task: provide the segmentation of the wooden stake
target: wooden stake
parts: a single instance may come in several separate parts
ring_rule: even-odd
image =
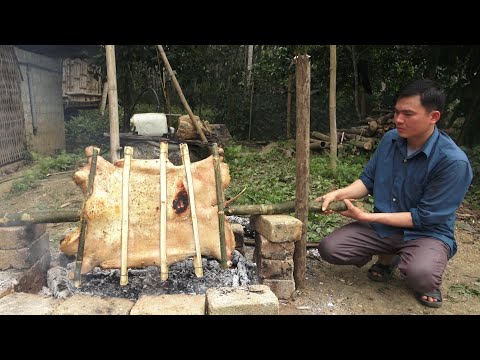
[[[161,142],[160,147],[160,270],[161,280],[165,282],[168,278],[167,248],[166,244],[167,222],[167,191],[166,168],[166,162],[168,158],[168,142]]]
[[[122,217],[121,240],[121,266],[120,285],[124,286],[128,284],[128,271],[127,267],[128,255],[128,241],[129,219],[128,208],[129,210],[129,177],[130,173],[131,159],[133,156],[133,148],[125,145],[124,150],[124,161],[122,183]]]
[[[300,240],[295,242],[294,259],[294,273],[295,285],[297,289],[303,288],[305,279],[306,251],[306,245],[308,218],[309,170],[309,153],[310,115],[310,92],[311,76],[310,71],[311,67],[310,62],[310,58],[307,54],[296,56],[296,109],[297,113],[296,122],[296,194],[295,217],[302,222],[302,235]]]
[[[82,210],[80,229],[81,228],[78,248],[76,258],[76,265],[74,275],[74,286],[76,287],[80,286],[81,282],[81,270],[83,261],[83,257],[85,241],[86,225],[86,221]],[[83,205],[82,209],[84,209],[86,201],[89,199],[93,191],[93,187],[96,170],[97,157],[100,152],[99,148],[94,147],[93,152],[90,169],[88,180],[87,191]]]
[[[198,224],[196,212],[193,183],[191,172],[189,151],[188,148],[188,144],[182,143],[180,147],[182,159],[185,169],[187,186],[188,190],[189,199],[192,221],[194,238],[195,244],[196,255],[194,258],[194,265],[195,273],[197,277],[203,277],[203,272],[199,238],[198,228]]]
[[[218,148],[216,143],[214,143],[212,148],[213,152],[214,168],[215,174],[216,190],[218,211],[219,233],[220,240],[221,258],[221,265],[223,269],[227,269],[226,243],[225,238],[225,226],[224,203],[224,193],[222,185],[221,176],[220,163],[218,153]]]

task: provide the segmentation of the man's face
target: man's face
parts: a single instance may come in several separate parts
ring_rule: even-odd
[[[404,138],[417,138],[419,139],[428,138],[433,131],[435,123],[437,122],[440,117],[440,111],[433,111],[429,112],[426,108],[421,105],[420,99],[420,95],[415,95],[417,96],[406,97],[398,99],[395,108],[395,112],[394,119],[399,135]]]

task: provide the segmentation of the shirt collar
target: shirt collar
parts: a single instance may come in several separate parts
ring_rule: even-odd
[[[434,127],[434,131],[432,134],[420,150],[419,152],[423,152],[426,156],[427,158],[430,155],[437,140],[439,136],[439,131],[437,127],[437,126]],[[395,131],[394,135],[392,137],[392,142],[397,142],[398,140],[398,145],[402,144],[406,146],[406,139],[402,138],[398,135],[398,131]]]

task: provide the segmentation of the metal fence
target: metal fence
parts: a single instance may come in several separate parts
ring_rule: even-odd
[[[20,83],[22,77],[16,57],[13,46],[9,45],[0,45],[0,166],[22,159],[25,153],[25,136],[24,115],[21,96]]]

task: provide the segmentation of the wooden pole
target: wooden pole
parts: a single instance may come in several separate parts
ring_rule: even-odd
[[[187,101],[172,69],[164,51],[162,45],[157,45],[160,52],[162,58],[169,74],[172,79],[173,83],[182,103],[191,119],[192,123],[195,127],[202,141],[206,143],[208,142],[200,126],[197,122],[190,107],[187,102]]]
[[[196,254],[194,257],[194,267],[195,273],[197,277],[203,277],[203,273],[201,253],[199,237],[198,226],[198,222],[196,212],[195,198],[194,194],[193,181],[191,172],[189,151],[188,148],[188,144],[182,143],[180,147],[182,159],[185,169],[189,200],[191,213]]]
[[[108,89],[108,81],[106,81],[103,86],[102,95],[101,101],[99,109],[101,113],[102,117],[103,116],[105,111],[107,99]]]
[[[310,71],[311,67],[310,62],[310,56],[306,54],[296,56],[296,155],[296,192],[295,217],[302,222],[302,235],[300,240],[295,242],[294,261],[294,274],[295,284],[297,289],[304,287],[305,275],[306,253],[306,247],[308,215],[309,175],[309,155],[310,117],[310,90],[311,78]]]
[[[332,171],[336,176],[337,168],[337,137],[336,114],[336,66],[336,45],[330,45],[330,80],[329,103],[329,109],[330,131],[330,163]]]
[[[292,76],[293,75],[289,74],[287,84],[287,116],[286,133],[287,139],[291,139],[291,105],[292,85]]]
[[[82,209],[78,209],[76,210],[55,210],[39,211],[37,210],[13,213],[0,214],[0,227],[20,226],[39,223],[51,223],[74,222],[81,220]]]
[[[0,227],[19,226],[38,223],[52,223],[75,222],[80,220],[81,214],[81,208],[76,210],[56,210],[38,211],[38,210],[14,213],[8,213],[0,214]],[[224,209],[226,215],[255,215],[284,214],[293,213],[295,210],[295,201],[285,202],[285,203],[262,205],[230,205]],[[345,211],[347,208],[343,201],[329,203],[328,209],[335,211]],[[322,213],[321,207],[322,202],[309,201],[309,211]]]
[[[168,142],[161,142],[160,147],[160,273],[162,282],[168,279],[167,247],[166,245],[167,221],[167,195],[166,172],[166,162],[168,158]]]
[[[80,235],[76,258],[76,265],[74,273],[74,286],[76,287],[80,286],[81,282],[81,270],[82,266],[86,232],[86,221],[82,212],[80,228]],[[87,189],[83,205],[83,210],[85,207],[85,203],[90,197],[93,191],[93,186],[95,177],[96,169],[97,157],[101,149],[93,147],[93,152],[88,180]]]
[[[215,177],[218,212],[219,232],[221,255],[221,265],[223,269],[227,269],[226,245],[225,234],[225,226],[224,203],[224,191],[222,185],[220,164],[218,152],[218,148],[216,143],[214,143],[212,148],[213,150],[213,154]]]
[[[127,266],[128,262],[128,242],[129,220],[129,179],[130,175],[131,159],[133,156],[133,147],[125,146],[124,151],[124,163],[122,177],[122,215],[121,238],[121,261],[120,284],[122,286],[128,285],[128,270]]]
[[[114,45],[106,45],[106,56],[107,74],[108,90],[109,108],[110,130],[110,143],[111,161],[113,165],[119,158],[120,143],[119,138],[119,129],[118,106],[117,81],[116,76],[116,72],[115,49]]]
[[[234,215],[262,215],[285,214],[295,212],[295,201],[294,201],[275,204],[261,205],[232,205],[225,209],[225,215],[229,216]],[[347,207],[343,201],[334,201],[329,204],[327,208],[328,210],[337,211],[346,211]],[[308,201],[308,211],[319,213],[322,213],[322,202]]]

